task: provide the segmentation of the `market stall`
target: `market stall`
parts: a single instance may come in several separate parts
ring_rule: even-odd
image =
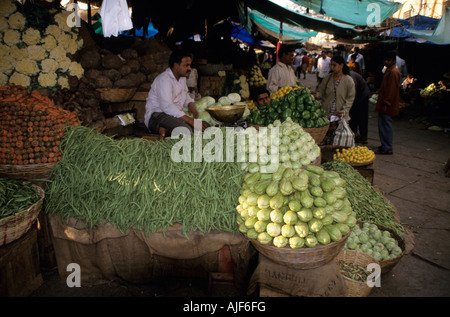
[[[308,88],[302,86],[284,87],[272,94],[269,105],[257,106],[250,98],[250,88],[265,86],[266,80],[257,64],[247,69],[234,68],[232,64],[207,64],[199,70],[199,92],[195,104],[201,118],[212,126],[203,133],[196,132],[192,137],[151,136],[142,126],[145,109],[145,99],[153,79],[166,68],[169,48],[153,38],[127,48],[117,48],[116,52],[95,46],[85,46],[78,32],[64,24],[69,12],[50,13],[46,10],[28,11],[12,5],[9,9],[8,29],[3,32],[1,48],[11,47],[3,60],[13,61],[16,68],[3,64],[0,93],[1,134],[0,177],[7,180],[32,181],[42,187],[41,208],[37,210],[44,250],[51,241],[61,281],[65,281],[70,273],[67,269],[71,262],[82,266],[81,284],[92,285],[118,279],[133,283],[141,283],[172,276],[209,279],[210,283],[221,278],[250,295],[269,296],[349,296],[349,286],[339,261],[346,261],[341,252],[348,250],[365,253],[375,263],[389,262],[390,268],[399,261],[406,248],[401,239],[404,230],[395,217],[395,209],[355,167],[370,165],[375,157],[361,151],[347,159],[346,151],[326,153],[319,145],[330,125],[324,110]],[[29,236],[35,233],[36,217],[28,221],[29,227],[16,238],[37,245]],[[0,246],[1,269],[6,270],[20,260],[7,257],[6,246]],[[32,24],[42,15],[50,17],[44,24]],[[18,293],[8,284],[5,293],[14,296]],[[20,57],[27,52],[37,58],[30,61]],[[39,280],[39,268],[33,267],[33,279]],[[21,210],[35,205],[36,201],[29,201]],[[11,205],[6,207],[16,217],[20,210],[11,211]],[[29,254],[29,261],[36,260],[36,254]],[[1,213],[1,221],[9,220]]]

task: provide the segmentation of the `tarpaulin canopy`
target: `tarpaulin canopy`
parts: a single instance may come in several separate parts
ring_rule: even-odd
[[[333,21],[315,17],[297,12],[294,11],[267,0],[242,0],[242,8],[246,8],[248,7],[259,12],[264,15],[278,21],[296,26],[300,26],[307,29],[337,35],[340,37],[354,37],[363,32],[360,30],[356,30],[354,25],[346,23]],[[247,25],[248,21],[241,21],[243,25]]]
[[[450,44],[450,7],[446,7],[441,19],[436,27],[433,31],[429,30],[425,30],[421,31],[417,30],[410,30],[410,33],[419,38],[423,39],[427,41],[435,44],[446,45]]]
[[[260,32],[264,34],[268,37],[275,41],[279,40],[283,42],[292,44],[305,42],[311,37],[317,36],[318,32],[316,31],[310,31],[306,29],[299,27],[295,28],[285,23],[280,24],[280,22],[276,20],[266,16],[259,12],[255,10],[248,9],[248,15],[250,19],[253,24]]]
[[[292,2],[315,11],[315,12],[334,19],[340,21],[360,26],[366,26],[369,24],[375,24],[380,23],[388,18],[401,8],[402,3],[382,0],[322,0],[289,0]]]
[[[416,15],[407,19],[397,19],[397,22],[402,26],[397,26],[390,30],[386,32],[389,36],[397,38],[407,38],[413,35],[409,32],[412,30],[416,31],[433,30],[435,29],[439,22],[439,19],[429,17],[420,15]]]

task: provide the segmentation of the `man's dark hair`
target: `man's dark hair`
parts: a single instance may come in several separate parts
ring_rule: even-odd
[[[396,60],[396,53],[393,51],[387,51],[384,56],[384,59]]]
[[[252,88],[251,95],[251,99],[256,102],[257,102],[258,96],[264,93],[267,93],[270,98],[270,92],[264,87],[257,87],[253,89]]]
[[[291,47],[287,45],[282,45],[279,50],[278,55],[279,53],[279,57],[284,56],[282,55],[287,54],[294,51],[295,50]]]
[[[191,52],[183,49],[175,49],[171,54],[169,58],[169,67],[172,68],[175,62],[176,63],[181,63],[181,60],[185,57],[190,57],[192,60],[192,56]]]

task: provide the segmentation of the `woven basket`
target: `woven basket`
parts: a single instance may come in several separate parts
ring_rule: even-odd
[[[31,180],[38,179],[48,179],[52,170],[57,163],[43,163],[41,164],[15,165],[0,165],[0,177],[15,179]]]
[[[319,245],[313,248],[307,248],[293,249],[289,247],[279,248],[270,243],[271,244],[261,244],[256,240],[250,239],[253,246],[262,254],[274,262],[294,269],[310,269],[322,266],[333,260],[343,248],[350,234],[350,232],[339,241],[330,243],[326,245]]]
[[[40,199],[35,203],[27,209],[1,219],[0,220],[0,246],[2,246],[20,238],[29,230],[36,220],[42,208],[45,195],[44,190],[40,187],[33,184],[32,187],[39,193]]]
[[[118,89],[110,88],[99,88],[96,90],[100,92],[100,99],[105,102],[125,102],[130,100],[134,95],[136,91],[136,88],[132,88],[128,89],[124,88],[121,89],[117,88]]]
[[[322,163],[330,162],[333,161],[333,156],[336,152],[337,149],[341,150],[346,148],[350,148],[350,147],[331,145],[323,145],[325,146],[320,146],[322,157]],[[359,167],[372,165],[375,159],[375,158],[370,161],[365,162],[361,163],[347,163],[350,165],[354,167]]]
[[[303,128],[303,130],[309,133],[313,138],[316,142],[318,144],[320,144],[322,142],[326,135],[329,128],[329,123],[328,125],[318,128]]]
[[[379,261],[379,262],[381,269],[381,273],[382,275],[392,270],[395,265],[399,262],[405,253],[406,245],[404,240],[397,234],[392,230],[383,226],[376,224],[379,230],[384,231],[389,231],[392,237],[398,242],[398,246],[402,249],[402,253],[398,256],[394,258],[386,260],[383,260]],[[358,220],[357,225],[362,226],[362,222]]]
[[[373,263],[379,264],[379,262],[369,255],[365,253],[353,250],[342,250],[335,258],[336,263],[343,261],[347,263],[352,263],[366,268],[368,264]],[[367,297],[370,293],[372,291],[372,287],[369,287],[366,282],[357,281],[347,277],[342,274],[344,280],[347,287],[348,292],[347,297]]]

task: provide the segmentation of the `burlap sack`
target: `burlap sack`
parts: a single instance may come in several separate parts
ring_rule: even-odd
[[[266,296],[275,297],[344,297],[347,295],[347,288],[337,265],[334,260],[318,268],[301,270],[302,269],[293,269],[274,262],[259,253],[259,262],[250,280],[247,291],[247,295],[259,295],[260,291],[264,289]]]
[[[105,283],[118,278],[133,283],[144,283],[167,276],[176,276],[208,278],[209,272],[218,272],[219,266],[219,250],[228,245],[233,263],[233,270],[236,287],[243,287],[246,279],[249,263],[255,251],[242,234],[236,234],[215,231],[204,233],[197,231],[187,233],[188,239],[182,232],[181,224],[172,226],[164,233],[154,233],[147,235],[142,232],[138,232],[131,228],[124,233],[108,223],[92,229],[87,225],[72,218],[67,222],[62,221],[60,215],[50,217],[50,221],[56,258],[60,277],[65,280],[71,272],[66,271],[69,263],[79,263],[81,270],[81,282],[83,286]]]

